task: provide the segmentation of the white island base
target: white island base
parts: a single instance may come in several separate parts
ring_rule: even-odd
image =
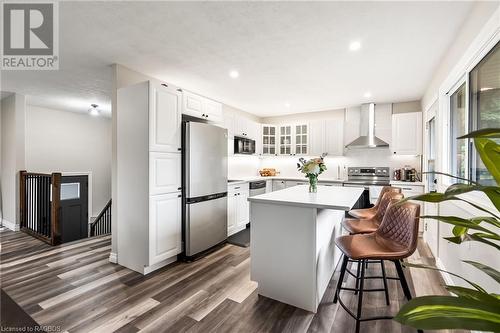
[[[344,212],[351,209],[363,192],[363,188],[318,186],[318,193],[308,193],[308,186],[302,185],[249,198],[250,204],[251,236],[251,280],[258,282],[258,294],[313,312],[316,311],[340,258],[340,251],[335,246],[334,239],[341,234],[341,222],[344,216]]]

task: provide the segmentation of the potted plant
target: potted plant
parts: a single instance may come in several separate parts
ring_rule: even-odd
[[[500,217],[498,212],[493,212],[469,201],[459,195],[474,191],[482,191],[493,204],[497,211],[500,211],[500,145],[494,139],[500,138],[500,129],[484,129],[467,134],[457,139],[472,139],[482,161],[496,182],[497,186],[484,186],[474,181],[438,172],[434,173],[450,177],[462,181],[448,187],[444,193],[428,193],[407,198],[406,200],[414,200],[426,202],[437,203],[448,201],[460,201],[481,211],[484,215],[468,219],[452,216],[421,216],[420,218],[436,220],[440,222],[453,225],[453,235],[444,239],[454,243],[459,244],[470,241],[480,242],[491,247],[491,251],[495,251],[496,257],[500,259],[496,251],[500,250],[500,235],[497,233],[500,227]],[[394,319],[401,323],[415,328],[432,330],[443,329],[462,329],[484,331],[500,332],[500,295],[488,292],[478,284],[463,278],[455,274],[446,272],[465,281],[470,287],[450,286],[444,286],[453,295],[445,296],[426,296],[414,298],[402,307]],[[494,268],[479,262],[464,260],[462,261],[485,273],[500,285],[500,272]],[[440,270],[435,267],[406,263],[405,266]]]
[[[314,158],[306,161],[304,158],[300,158],[297,164],[297,168],[301,173],[305,174],[305,177],[309,179],[309,193],[317,193],[317,187],[318,177],[321,173],[327,169],[324,163],[324,154],[318,158]]]

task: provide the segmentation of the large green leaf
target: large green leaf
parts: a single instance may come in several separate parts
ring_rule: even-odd
[[[500,185],[500,145],[493,141],[488,139],[482,138],[475,138],[474,141],[475,146],[480,156],[482,161],[490,173],[496,181],[496,183]]]
[[[415,328],[428,330],[451,329],[461,329],[500,332],[500,301],[497,300],[496,306],[467,297],[439,296],[423,296],[411,300],[402,307],[394,319],[401,323]]]
[[[469,179],[457,176],[442,172],[434,171],[425,171],[427,172],[422,172],[422,174],[432,174],[443,175],[452,178],[465,181],[469,183],[479,185],[479,183]]]
[[[464,281],[469,284],[476,289],[481,292],[486,292],[482,287],[477,284],[466,279],[454,273],[449,272],[445,270],[440,269],[433,266],[428,265],[411,263],[407,262],[403,262],[403,265],[406,267],[422,268],[427,269],[434,270],[447,273],[460,279]]]
[[[474,191],[480,191],[486,194],[490,200],[494,205],[496,209],[500,211],[500,187],[492,186],[487,186],[464,184],[453,184],[448,187],[444,193],[444,196],[447,197],[454,196]]]
[[[484,238],[489,238],[484,236],[480,233],[473,233],[475,234],[470,234],[464,235],[470,237],[470,239],[476,241],[486,244],[495,248],[500,251],[500,245],[497,244],[486,239]]]
[[[498,299],[496,296],[492,295],[472,289],[459,286],[454,286],[446,285],[445,288],[450,292],[458,296],[465,297],[488,303],[493,307],[498,306]]]
[[[482,129],[474,131],[462,136],[461,136],[456,139],[475,138],[500,138],[500,128],[484,128],[486,129]]]
[[[495,269],[491,267],[478,262],[466,260],[462,261],[473,266],[482,271],[486,274],[492,278],[498,283],[500,284],[500,272]]]
[[[450,224],[457,226],[468,228],[470,229],[482,231],[486,233],[491,233],[491,231],[467,219],[460,218],[455,216],[449,216],[429,215],[425,215],[420,218],[433,219]]]

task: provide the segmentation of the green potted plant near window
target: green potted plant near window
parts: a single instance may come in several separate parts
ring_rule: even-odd
[[[421,216],[420,218],[431,219],[453,225],[453,235],[444,239],[454,243],[459,244],[470,241],[480,242],[491,247],[491,251],[495,251],[497,258],[500,247],[500,235],[497,233],[500,227],[500,217],[497,212],[493,212],[469,201],[459,195],[474,191],[483,192],[493,204],[497,211],[500,211],[500,145],[494,139],[500,138],[500,128],[478,130],[457,139],[472,139],[482,161],[496,182],[497,186],[484,186],[471,180],[439,172],[435,173],[463,181],[448,187],[444,193],[431,193],[410,197],[404,200],[414,200],[426,202],[437,203],[448,201],[460,201],[481,211],[484,215],[468,219],[452,216]],[[488,292],[478,284],[463,278],[455,274],[446,272],[465,281],[469,287],[451,286],[444,286],[453,295],[445,296],[426,296],[414,298],[402,307],[395,318],[398,322],[415,328],[432,330],[443,329],[462,329],[484,331],[500,332],[500,295]],[[500,272],[494,268],[479,262],[464,260],[464,262],[483,272],[493,279],[496,283],[500,285]],[[435,267],[406,263],[405,266],[440,270]]]

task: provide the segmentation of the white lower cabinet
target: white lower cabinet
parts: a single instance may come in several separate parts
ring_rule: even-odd
[[[286,187],[286,182],[283,180],[273,180],[272,183],[272,190],[275,191],[279,190],[287,188]]]
[[[150,196],[149,243],[149,265],[153,265],[178,254],[182,252],[181,240],[182,238],[182,221],[181,198],[180,192]]]
[[[228,186],[228,210],[227,214],[228,224],[228,236],[245,229],[246,225],[249,221],[249,204],[248,200],[249,194],[249,186],[248,182],[243,184],[240,184]]]
[[[307,185],[310,183],[307,181],[298,181],[292,180],[294,181],[286,181],[285,184],[286,188],[287,188],[299,185]]]

